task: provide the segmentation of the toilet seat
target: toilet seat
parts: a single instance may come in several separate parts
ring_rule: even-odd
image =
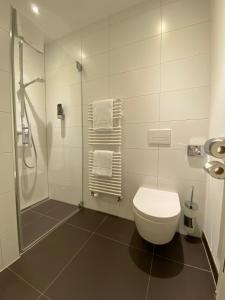
[[[178,194],[174,192],[163,191],[141,187],[137,192],[133,200],[133,203],[135,212],[142,216],[144,218],[153,221],[151,222],[167,223],[177,219],[180,215],[181,210],[179,198]]]

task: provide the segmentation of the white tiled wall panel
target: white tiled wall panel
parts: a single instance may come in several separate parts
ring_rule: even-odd
[[[198,87],[209,85],[209,55],[200,55],[184,59],[173,61],[167,63],[163,63],[161,71],[162,73],[162,91],[178,90],[183,89]]]
[[[9,73],[5,71],[1,71],[0,69],[0,95],[1,99],[0,104],[0,111],[5,112],[10,112],[10,82]]]
[[[204,87],[189,89],[184,89],[177,91],[162,92],[160,99],[160,121],[175,120],[197,119],[208,118],[209,108],[209,87],[208,86]]]
[[[83,96],[84,142],[85,146],[84,153],[84,204],[88,207],[132,219],[132,199],[139,186],[143,185],[170,190],[178,191],[183,204],[190,196],[190,186],[195,185],[195,200],[200,206],[198,222],[202,229],[205,196],[204,192],[205,178],[202,169],[203,163],[201,159],[187,159],[186,148],[189,143],[203,144],[207,136],[209,103],[209,13],[208,0],[163,0],[160,8],[160,1],[145,1],[141,4],[132,7],[99,23],[81,30],[82,48],[82,61],[84,66],[83,81]],[[123,99],[123,190],[124,198],[122,202],[118,204],[115,199],[104,196],[98,199],[92,198],[88,190],[87,181],[87,130],[88,126],[87,117],[87,104],[96,100],[110,97]],[[162,147],[149,146],[147,142],[147,130],[154,128],[172,128],[171,145]],[[181,219],[180,232],[184,230]]]
[[[9,1],[5,0],[0,0],[0,163],[1,167],[0,172],[0,271],[4,269],[19,257],[17,226],[16,213],[16,207],[14,187],[13,155],[12,150],[12,131],[11,122],[10,87],[9,71],[10,67],[9,60],[9,37],[10,15],[10,8]]]
[[[81,42],[79,35],[73,35],[53,43],[47,44],[45,57],[47,78],[46,89],[47,126],[48,146],[48,174],[49,194],[50,198],[77,205],[82,199],[82,124],[81,85],[80,74],[77,70],[74,58],[79,60],[78,54],[81,50],[80,46]],[[107,74],[107,69],[104,74],[104,55],[98,55],[99,48],[97,44],[93,45],[95,41],[92,35],[86,34],[84,43],[86,51],[89,55],[94,54],[95,60],[87,57],[84,74],[84,85],[87,97],[84,91],[84,98],[89,99],[89,95],[94,95],[93,91],[95,88],[91,83],[91,79]],[[65,116],[65,120],[57,119],[57,106],[58,102],[62,104]],[[99,41],[104,38],[104,29],[102,33],[101,28],[99,33],[93,34]],[[100,89],[97,85],[97,94]],[[104,43],[102,40],[102,47]]]
[[[195,24],[201,23],[209,20],[209,1],[201,0],[180,0],[182,1],[177,1],[164,6],[163,7],[162,16],[163,26],[163,30],[166,31],[178,30],[181,28]]]

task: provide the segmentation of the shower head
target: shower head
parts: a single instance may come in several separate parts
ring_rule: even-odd
[[[23,85],[24,89],[25,88],[34,83],[40,82],[38,83],[43,83],[46,81],[42,78],[37,78]]]

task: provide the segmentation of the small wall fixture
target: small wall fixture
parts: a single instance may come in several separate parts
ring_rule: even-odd
[[[203,155],[203,146],[201,145],[188,145],[187,150],[187,154],[189,157],[192,156],[196,156],[198,157]]]
[[[62,105],[63,104],[57,104],[57,118],[63,120],[64,120],[65,116],[64,111]]]

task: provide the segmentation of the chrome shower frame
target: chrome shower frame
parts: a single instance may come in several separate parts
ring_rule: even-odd
[[[22,228],[22,223],[20,211],[21,209],[20,203],[19,182],[19,174],[18,157],[18,153],[16,145],[17,145],[17,138],[16,117],[16,113],[15,108],[16,108],[15,85],[15,73],[14,69],[15,65],[14,56],[14,47],[15,25],[16,27],[15,21],[16,13],[15,9],[11,6],[10,35],[10,83],[11,83],[10,87],[12,115],[12,120],[13,142],[13,152],[14,170],[14,174],[15,196],[16,203],[17,221],[18,240],[19,244],[19,253],[22,254],[23,250]]]
[[[17,224],[18,240],[19,248],[19,252],[21,256],[26,250],[23,245],[24,245],[23,241],[22,232],[21,227],[22,229],[21,210],[20,200],[19,179],[19,169],[18,158],[17,141],[18,135],[16,123],[16,104],[15,71],[14,48],[15,44],[14,39],[15,37],[19,38],[21,42],[29,46],[39,54],[44,54],[36,49],[27,42],[21,37],[17,36],[16,25],[16,11],[11,5],[10,26],[10,44],[9,42],[10,54],[10,97],[12,113],[12,120],[13,154],[14,175],[15,197],[16,204]],[[26,83],[25,87],[31,83]]]

